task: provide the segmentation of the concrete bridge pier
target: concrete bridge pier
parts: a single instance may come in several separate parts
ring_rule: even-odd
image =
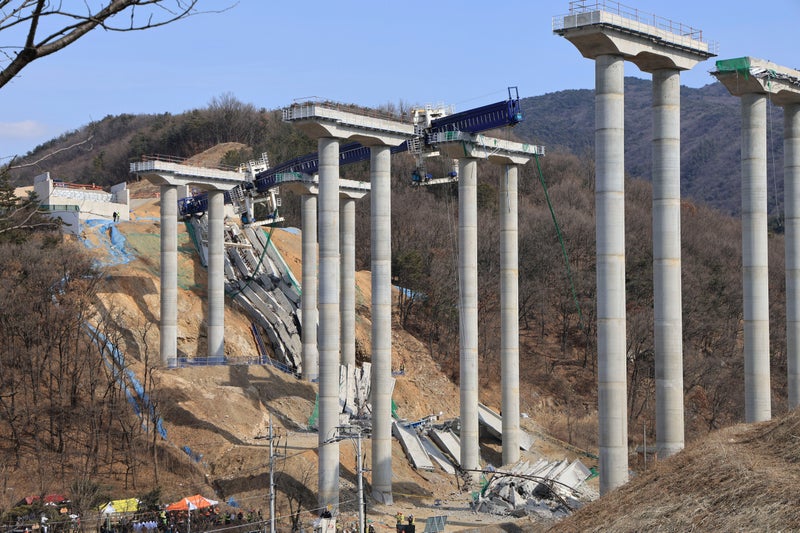
[[[653,71],[653,175],[653,222],[654,343],[655,348],[656,404],[659,410],[656,419],[656,447],[660,457],[669,456],[684,448],[683,364],[681,256],[680,185],[680,70],[668,68]]]
[[[467,471],[480,469],[480,461],[478,407],[478,302],[477,255],[477,158],[461,157],[459,162],[458,201],[458,241],[459,245],[458,264],[460,323],[459,327],[460,351],[460,425],[461,467]],[[477,474],[473,472],[472,477],[477,479]]]
[[[341,268],[340,291],[341,341],[341,365],[355,365],[356,360],[355,355],[355,199],[344,195],[340,200],[341,213],[340,222]]]
[[[601,492],[620,485],[628,481],[627,401],[625,273],[624,144],[624,58],[616,55],[600,55],[595,59],[596,87],[596,123],[595,127],[596,169],[595,198],[596,203],[597,307],[598,390],[600,469],[605,474],[601,478]]]
[[[224,357],[224,281],[224,194],[222,190],[209,190],[208,195],[208,321],[207,327],[208,357]]]
[[[318,439],[319,443],[319,504],[323,507],[329,505],[338,510],[339,502],[339,443],[336,439],[339,416],[340,307],[339,206],[339,139],[330,137],[320,137],[318,141],[319,169],[319,333],[318,341],[319,365]]]
[[[371,286],[372,296],[371,308],[372,328],[372,365],[371,382],[373,415],[372,420],[372,483],[373,499],[386,504],[392,504],[392,463],[391,406],[392,388],[391,361],[392,340],[391,335],[392,313],[391,266],[391,227],[390,146],[374,146],[370,148],[371,156],[370,166],[371,180],[371,268],[372,278]]]
[[[441,153],[459,161],[459,260],[460,370],[461,463],[464,469],[478,469],[480,459],[478,421],[478,318],[477,305],[478,293],[477,270],[477,160],[482,159],[505,166],[506,173],[501,186],[500,204],[501,236],[501,363],[503,464],[511,464],[519,460],[520,452],[518,270],[518,168],[533,157],[544,154],[544,147],[473,135],[463,134],[459,136],[448,135],[435,143]]]
[[[785,215],[786,309],[788,392],[789,409],[797,408],[800,404],[800,103],[786,103],[784,107],[784,193]]]
[[[788,397],[790,409],[800,404],[800,260],[800,159],[800,71],[750,56],[718,61],[712,74],[723,83],[732,95],[740,97],[742,106],[742,221],[744,309],[745,331],[744,347],[745,369],[745,418],[747,422],[767,420],[771,417],[767,259],[768,241],[767,197],[767,132],[766,121],[768,100],[784,109],[784,194],[786,210],[785,236]]]
[[[643,12],[622,13],[613,7],[595,4],[572,6],[569,14],[553,18],[554,32],[571,41],[584,57],[596,60],[596,121],[595,132],[596,166],[597,264],[597,326],[599,377],[598,404],[599,409],[600,489],[603,494],[625,483],[628,478],[627,399],[624,220],[624,79],[623,64],[626,60],[635,63],[642,71],[654,73],[654,249],[655,253],[654,278],[656,326],[657,395],[656,408],[658,447],[668,453],[683,445],[683,422],[669,419],[683,409],[682,372],[681,306],[679,275],[680,261],[679,201],[675,202],[675,192],[679,190],[679,134],[675,127],[679,116],[679,71],[692,68],[699,62],[714,56],[699,30]]]
[[[501,221],[501,275],[500,279],[501,331],[501,380],[502,402],[502,447],[503,465],[518,463],[520,456],[519,348],[518,239],[518,166],[514,164],[507,164],[505,177],[501,183],[500,205]]]
[[[769,364],[768,254],[767,184],[766,133],[767,94],[748,93],[741,96],[742,112],[742,221],[744,324],[745,394],[745,420],[749,423],[771,419],[771,402]]]
[[[161,286],[160,309],[160,343],[161,361],[165,368],[175,364],[177,357],[177,252],[177,186],[163,183],[160,187],[160,231],[161,249],[160,282]]]
[[[313,381],[318,379],[319,371],[319,363],[317,347],[317,326],[318,322],[317,291],[317,194],[306,193],[301,195],[302,240],[302,296],[301,300],[302,320],[302,361],[303,379]]]
[[[130,172],[160,186],[161,258],[161,296],[160,339],[161,359],[164,367],[175,366],[177,357],[177,224],[178,212],[177,205],[179,188],[184,194],[188,188],[194,186],[209,190],[208,197],[209,230],[208,240],[209,250],[207,328],[208,356],[224,356],[224,227],[224,191],[242,183],[245,179],[245,174],[233,171],[200,167],[152,158],[130,163]]]
[[[383,502],[391,502],[391,316],[390,251],[389,146],[399,145],[414,134],[413,125],[388,118],[369,117],[342,110],[335,105],[308,102],[283,109],[283,120],[292,123],[319,142],[319,313],[319,397],[319,505],[339,508],[339,445],[331,440],[337,437],[340,322],[339,219],[338,215],[340,186],[339,173],[339,139],[349,139],[371,147],[371,179],[379,189],[371,196],[373,219],[373,338],[371,398],[373,405],[373,496]],[[363,187],[360,194],[365,194],[369,187]]]

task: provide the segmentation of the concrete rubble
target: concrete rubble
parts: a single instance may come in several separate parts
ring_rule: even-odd
[[[259,228],[246,227],[242,229],[229,221],[225,227],[226,248],[225,261],[226,290],[251,317],[255,336],[263,332],[270,343],[261,343],[261,357],[269,357],[297,375],[301,372],[300,287],[277,250],[268,240],[267,234]],[[534,462],[521,461],[507,471],[493,471],[483,488],[473,494],[473,509],[477,512],[518,516],[535,515],[547,518],[558,518],[581,506],[583,501],[594,499],[598,496],[584,483],[593,473],[580,461],[549,461],[541,459]],[[457,421],[439,422],[436,415],[414,422],[393,420],[392,433],[400,442],[413,467],[420,470],[432,471],[438,468],[447,474],[456,474],[460,466],[461,452]],[[354,424],[369,428],[372,409],[370,403],[371,364],[365,363],[360,367],[345,364],[340,367],[339,386],[340,425]],[[479,404],[479,421],[489,434],[502,441],[502,417],[484,405]],[[188,220],[203,263],[207,264],[206,217],[193,217]],[[529,451],[534,441],[532,436],[521,430],[519,447]]]
[[[598,495],[584,483],[591,477],[592,473],[579,459],[571,462],[566,460],[550,462],[544,459],[540,459],[534,462],[522,461],[506,471],[495,471],[491,474],[485,487],[477,493],[474,502],[474,511],[515,516],[535,515],[545,518],[559,518],[581,507],[585,501],[595,499]]]
[[[299,310],[301,289],[299,284],[273,244],[268,239],[268,234],[259,227],[241,227],[227,219],[225,227],[225,290],[247,313],[251,318],[261,357],[271,363],[297,375],[302,371],[302,349]],[[207,265],[207,216],[187,218],[200,254],[202,264]]]

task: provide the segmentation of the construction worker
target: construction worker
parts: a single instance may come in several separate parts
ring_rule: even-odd
[[[398,511],[395,517],[396,519],[396,528],[397,532],[401,532],[405,530],[405,525],[403,524],[404,520],[404,516],[402,512],[403,511]]]

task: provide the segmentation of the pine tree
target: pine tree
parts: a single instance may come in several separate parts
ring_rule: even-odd
[[[0,242],[13,242],[20,243],[25,241],[33,233],[54,231],[60,227],[60,220],[47,217],[39,208],[39,201],[34,193],[29,193],[27,197],[18,197],[13,186],[10,182],[7,168],[2,168],[0,172]]]

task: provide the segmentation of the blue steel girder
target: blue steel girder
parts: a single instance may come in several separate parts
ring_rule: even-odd
[[[519,99],[509,99],[444,117],[432,121],[430,128],[426,130],[426,143],[429,134],[448,131],[459,131],[471,133],[478,133],[496,128],[514,125],[523,120]]]
[[[255,186],[259,192],[263,192],[275,186],[278,181],[276,175],[281,174],[295,172],[312,175],[318,172],[319,163],[318,153],[314,152],[291,160],[266,170],[256,175]],[[370,159],[370,148],[359,143],[355,142],[340,146],[339,165],[346,165]],[[392,154],[408,150],[407,141],[390,149]]]
[[[433,120],[430,128],[426,129],[424,136],[425,144],[430,144],[430,135],[437,132],[456,131],[475,133],[517,124],[523,119],[517,88],[509,86],[509,99]],[[281,175],[288,173],[317,174],[319,166],[318,152],[297,157],[258,173],[255,177],[254,185],[257,191],[262,193],[277,185]],[[370,159],[370,148],[355,142],[340,146],[339,165],[346,165]],[[179,209],[182,216],[205,212],[208,206],[207,193],[201,194],[179,200]],[[409,145],[407,141],[390,149],[392,154],[408,151]],[[225,203],[231,203],[230,192],[225,192]]]
[[[208,208],[208,192],[202,192],[202,193],[186,197],[178,200],[178,207],[180,215],[184,216],[207,212]],[[232,191],[224,191],[224,204],[232,204],[231,194]],[[237,187],[245,189],[251,188],[248,183],[244,185],[237,185]]]

